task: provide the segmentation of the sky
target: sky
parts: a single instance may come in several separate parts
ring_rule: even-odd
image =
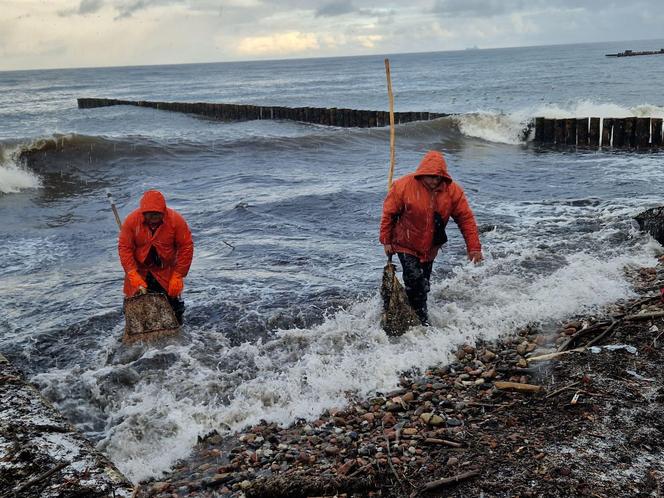
[[[606,0],[260,0],[0,0],[0,70],[188,63],[457,50],[473,47],[485,48],[664,38],[664,11],[661,0],[612,1]]]

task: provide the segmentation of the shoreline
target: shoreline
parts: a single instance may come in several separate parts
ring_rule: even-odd
[[[433,496],[445,490],[445,496],[573,496],[647,496],[663,484],[664,474],[664,424],[659,422],[660,403],[664,403],[664,375],[658,371],[664,356],[664,305],[654,293],[664,283],[664,266],[632,270],[629,276],[639,297],[610,305],[602,316],[580,316],[567,321],[551,334],[534,325],[497,341],[460,346],[453,363],[402,373],[398,389],[362,399],[351,399],[345,409],[323,412],[316,421],[298,421],[285,428],[264,422],[231,435],[212,434],[200,439],[190,456],[159,478],[133,485],[49,404],[4,357],[0,356],[0,398],[10,409],[2,418],[0,486],[12,496],[67,496],[75,490],[88,496],[190,497],[296,497],[329,495],[362,496]],[[25,463],[13,446],[35,450]]]
[[[553,335],[531,326],[499,341],[460,347],[452,364],[402,374],[398,390],[352,401],[342,410],[324,412],[315,422],[299,421],[285,428],[265,422],[232,435],[213,434],[199,440],[188,459],[175,465],[164,477],[137,485],[136,497],[297,497],[330,495],[359,496],[467,496],[647,496],[659,489],[664,477],[664,425],[659,421],[664,395],[664,376],[659,367],[664,359],[664,307],[658,295],[650,295],[664,278],[663,267],[638,269],[631,277],[641,297],[609,306],[604,317],[579,317],[566,321]]]
[[[0,354],[0,459],[0,497],[23,498],[55,498],[80,496],[130,498],[135,488],[109,459],[100,452],[47,401],[36,388],[24,379],[22,373]]]

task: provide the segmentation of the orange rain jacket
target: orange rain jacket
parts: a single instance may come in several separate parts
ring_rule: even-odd
[[[135,268],[144,280],[149,270],[163,288],[167,291],[172,273],[176,272],[183,277],[187,275],[193,258],[193,242],[190,229],[183,217],[175,210],[167,208],[165,199],[161,191],[151,190],[144,193],[138,209],[129,214],[122,225],[119,237],[118,248],[121,263],[126,273]],[[142,214],[149,211],[164,213],[163,221],[153,235]],[[162,265],[158,266],[146,263],[150,250],[154,245]],[[129,279],[125,276],[124,287],[124,292],[127,297],[133,296],[139,290],[130,284]]]
[[[441,152],[431,151],[425,155],[416,171],[395,181],[388,193],[384,203],[380,229],[380,243],[391,244],[396,252],[403,252],[416,256],[423,262],[434,261],[440,246],[433,246],[434,226],[434,212],[438,212],[446,225],[451,215],[459,227],[465,240],[468,253],[481,250],[481,246],[476,222],[463,190],[448,174],[445,160]],[[434,175],[443,177],[444,182],[434,191],[430,190],[417,178],[424,175]]]

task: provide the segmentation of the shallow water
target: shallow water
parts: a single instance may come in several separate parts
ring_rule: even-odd
[[[75,98],[97,96],[136,99],[233,102],[298,106],[309,105],[387,109],[382,57],[199,65],[0,73],[0,261],[0,350],[25,369],[50,400],[95,441],[134,481],[155,475],[189,452],[198,435],[215,430],[236,430],[261,419],[288,423],[343,404],[348,393],[363,394],[396,386],[399,371],[446,361],[453,346],[461,341],[495,337],[532,322],[554,322],[632,294],[622,272],[626,265],[649,264],[659,246],[636,232],[630,217],[642,209],[659,204],[662,189],[661,154],[546,151],[518,138],[527,120],[535,115],[572,116],[664,115],[654,77],[664,69],[664,57],[609,59],[602,55],[627,47],[613,44],[391,56],[397,109],[465,113],[458,117],[402,126],[397,129],[397,177],[412,170],[427,149],[444,150],[453,177],[464,187],[484,232],[485,263],[477,268],[466,263],[463,239],[452,223],[449,244],[435,264],[431,302],[432,328],[416,328],[400,339],[389,341],[379,327],[378,288],[384,257],[376,238],[389,161],[389,135],[386,129],[340,129],[289,122],[220,123],[197,117],[130,107],[77,110]],[[196,245],[195,261],[186,282],[187,322],[182,338],[157,347],[122,347],[121,272],[116,253],[117,230],[106,200],[106,188],[113,192],[123,217],[136,207],[143,190],[159,188],[192,226]],[[653,43],[642,42],[627,48],[648,49]]]

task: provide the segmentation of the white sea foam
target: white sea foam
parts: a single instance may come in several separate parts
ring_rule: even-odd
[[[489,242],[487,261],[481,266],[461,265],[446,279],[436,282],[431,292],[430,311],[433,327],[417,327],[397,340],[389,340],[378,326],[379,300],[376,296],[327,318],[322,324],[308,329],[283,330],[272,340],[233,346],[220,334],[208,328],[190,330],[191,343],[150,349],[120,365],[101,365],[97,371],[52,371],[35,378],[42,384],[57,384],[56,391],[67,397],[69,383],[85,391],[89,404],[113,415],[108,419],[106,437],[99,445],[133,482],[160,474],[180,458],[186,458],[199,435],[213,431],[236,431],[264,419],[286,425],[298,419],[315,419],[326,409],[344,406],[349,392],[362,396],[396,388],[400,371],[448,362],[457,344],[482,338],[492,339],[533,322],[562,320],[571,315],[591,310],[632,294],[623,272],[625,265],[650,265],[654,246],[635,245],[630,249],[603,255],[575,252],[562,256],[563,262],[556,271],[541,273],[518,270],[547,252],[519,242],[502,242],[508,256],[493,259]],[[169,365],[141,372],[139,381],[123,392],[103,386],[105,377],[116,368],[136,367],[140,361],[154,361],[162,355],[174,355]],[[110,351],[119,346],[109,337],[107,345]],[[212,355],[205,360],[200,356],[203,349]]]
[[[455,117],[460,130],[464,135],[496,143],[515,144],[523,143],[524,139],[523,134],[529,123],[534,117],[559,118],[574,118],[593,117],[608,118],[649,117],[664,118],[664,107],[648,104],[644,104],[632,107],[627,107],[611,103],[597,103],[589,101],[580,101],[570,105],[542,104],[507,113],[483,110]],[[528,138],[532,138],[531,132]]]
[[[0,194],[15,193],[25,189],[41,188],[41,182],[38,176],[18,164],[17,156],[18,150],[4,152],[0,148]]]

